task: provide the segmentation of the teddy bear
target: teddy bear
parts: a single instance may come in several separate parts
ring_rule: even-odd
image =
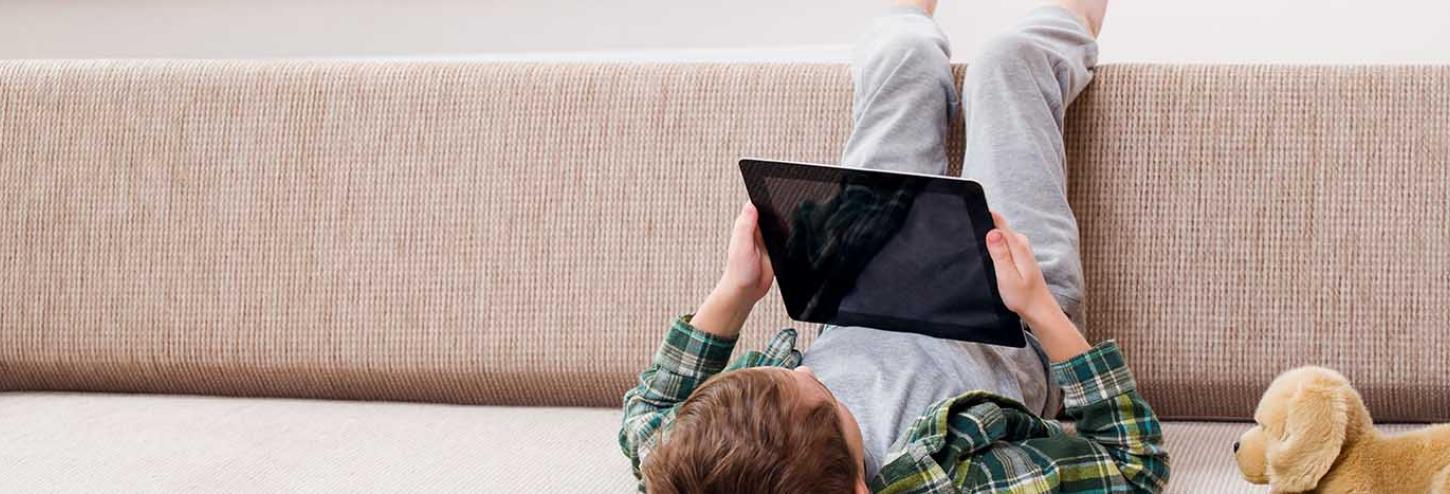
[[[1326,368],[1310,366],[1289,370],[1274,380],[1263,396],[1254,415],[1257,425],[1245,432],[1233,447],[1238,466],[1245,479],[1256,484],[1270,484],[1271,492],[1365,493],[1417,493],[1450,494],[1450,424],[1431,426],[1398,435],[1382,435],[1376,428],[1359,394],[1342,374]]]

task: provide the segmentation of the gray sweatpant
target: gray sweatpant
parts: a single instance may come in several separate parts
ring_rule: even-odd
[[[990,206],[1003,214],[1014,227],[1029,237],[1050,288],[1071,318],[1081,323],[1082,280],[1076,223],[1066,198],[1066,174],[1062,127],[1065,106],[1088,84],[1097,49],[1091,36],[1068,11],[1053,7],[1034,10],[1020,25],[993,39],[969,65],[962,97],[958,97],[949,63],[947,40],[931,18],[915,8],[896,8],[878,20],[861,42],[853,68],[855,86],[852,133],[841,161],[845,165],[939,174],[947,172],[946,141],[953,116],[962,110],[968,130],[963,174],[983,184]],[[1051,379],[1047,358],[1032,338],[1028,348],[1011,348],[935,338],[918,334],[826,325],[802,360],[855,416],[862,429],[868,477],[900,450],[895,440],[932,402],[980,389],[1020,401],[1031,410],[1050,417],[1059,409],[1061,390]]]
[[[952,117],[961,110],[967,131],[963,175],[982,184],[990,207],[1003,215],[1014,228],[1028,237],[1050,289],[1069,316],[1081,326],[1083,283],[1076,221],[1067,200],[1066,161],[1062,134],[1065,109],[1090,81],[1097,54],[1097,43],[1075,17],[1060,7],[1042,7],[1030,13],[1019,25],[993,38],[969,64],[960,99],[949,66],[949,42],[933,20],[916,8],[898,7],[876,21],[859,47],[853,66],[854,92],[853,130],[840,162],[844,165],[937,174],[947,172],[946,142]]]

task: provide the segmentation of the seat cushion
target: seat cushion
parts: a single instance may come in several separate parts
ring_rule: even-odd
[[[1238,472],[1232,452],[1232,444],[1253,424],[1218,422],[1171,422],[1165,424],[1164,430],[1171,462],[1170,492],[1181,493],[1268,493],[1267,487],[1253,485],[1242,479]]]
[[[0,393],[0,492],[563,492],[633,492],[634,486],[628,463],[615,443],[620,417],[617,409],[496,407],[404,403],[145,395],[46,393]]]
[[[631,492],[635,484],[615,437],[620,417],[617,409],[501,407],[378,402],[68,393],[0,393],[0,397],[0,492],[58,491],[63,492],[136,491],[200,491],[223,492],[274,491],[509,492]],[[1239,478],[1231,452],[1232,444],[1249,425],[1241,423],[1171,422],[1164,425],[1173,467],[1170,493],[1268,492]],[[1410,426],[1388,426],[1400,431]]]
[[[1210,422],[1167,422],[1164,427],[1172,469],[1168,493],[1266,493],[1270,490],[1265,486],[1251,485],[1240,477],[1232,452],[1232,446],[1242,433],[1253,425],[1248,423]],[[1389,433],[1403,432],[1421,426],[1405,424],[1379,425],[1382,431]]]

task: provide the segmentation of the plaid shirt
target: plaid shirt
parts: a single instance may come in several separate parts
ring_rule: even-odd
[[[1034,493],[1051,492],[1115,493],[1120,492],[1161,492],[1170,470],[1159,423],[1151,408],[1135,390],[1135,381],[1115,343],[1108,341],[1069,361],[1053,364],[1053,376],[1063,388],[1067,415],[1074,420],[1076,433],[1067,432],[1059,422],[1037,417],[1018,402],[983,392],[970,392],[932,404],[904,433],[885,460],[879,474],[868,482],[873,493],[938,494],[965,492]],[[674,415],[674,409],[708,378],[725,370],[761,366],[796,367],[800,361],[794,329],[783,329],[762,352],[749,352],[726,367],[735,343],[693,328],[687,315],[674,321],[651,366],[640,375],[640,384],[624,395],[624,418],[619,437],[622,450],[631,460],[638,479],[640,462],[658,442]]]

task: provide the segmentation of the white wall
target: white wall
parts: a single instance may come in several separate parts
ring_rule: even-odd
[[[0,58],[198,57],[211,58],[312,57],[437,57],[532,58],[545,51],[551,58],[842,60],[855,36],[885,2],[881,0],[617,0],[588,1],[540,0],[231,0],[0,0]],[[1113,0],[1101,41],[1103,61],[1300,62],[1450,62],[1450,0]],[[972,49],[1031,5],[1033,0],[943,0],[937,16],[954,41],[955,59],[968,60]]]

